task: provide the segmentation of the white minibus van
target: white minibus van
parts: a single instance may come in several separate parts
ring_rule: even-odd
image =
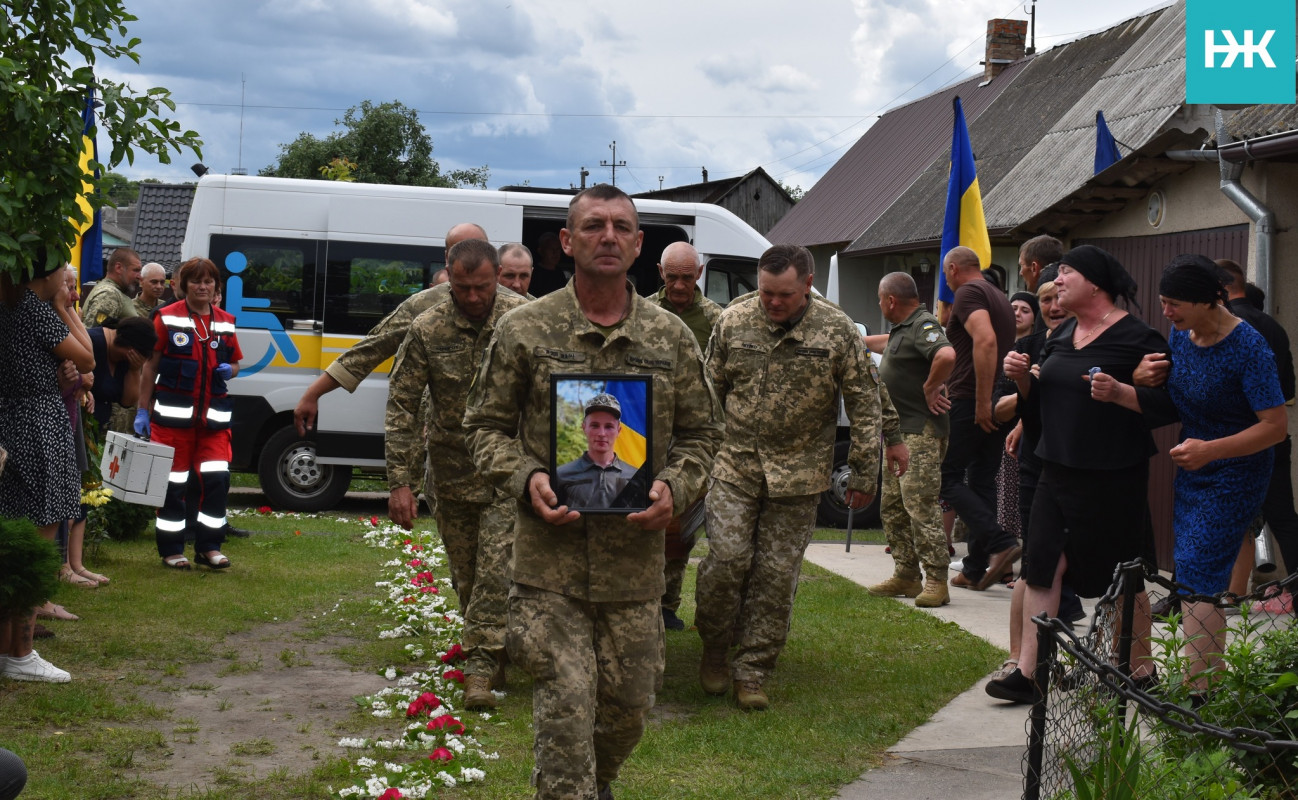
[[[198,181],[181,255],[208,257],[227,272],[223,307],[235,316],[244,358],[239,376],[232,381],[234,468],[257,470],[263,490],[275,508],[306,511],[330,508],[346,492],[355,467],[381,475],[384,468],[383,423],[390,361],[383,364],[351,394],[339,389],[321,399],[317,432],[305,439],[295,431],[291,413],[305,389],[327,366],[409,296],[427,286],[433,273],[444,266],[444,234],[456,223],[473,222],[485,227],[492,243],[522,242],[534,251],[541,236],[562,229],[571,196],[517,191],[481,191],[207,174]],[[715,205],[636,200],[645,244],[629,275],[641,294],[650,295],[662,285],[655,266],[665,246],[676,241],[692,242],[706,264],[702,289],[721,304],[756,288],[756,260],[769,245],[765,238],[729,211]]]

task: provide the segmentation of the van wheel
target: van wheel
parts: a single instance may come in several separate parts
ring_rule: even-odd
[[[291,511],[310,512],[327,510],[335,506],[348,490],[352,471],[348,466],[317,464],[314,443],[302,437],[290,426],[281,429],[271,436],[263,448],[258,463],[258,473],[262,490],[274,508]]]
[[[843,529],[847,527],[849,510],[845,501],[846,486],[850,473],[847,462],[850,441],[840,441],[835,443],[833,467],[830,488],[820,495],[817,512],[817,520],[820,526]],[[879,527],[881,523],[879,512],[881,492],[876,488],[875,498],[869,506],[854,513],[852,521],[854,530]]]

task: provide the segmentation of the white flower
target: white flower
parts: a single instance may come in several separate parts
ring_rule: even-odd
[[[343,738],[338,741],[338,746],[346,748],[363,748],[366,744],[366,740],[363,738]]]
[[[465,767],[461,769],[461,781],[468,782],[480,781],[485,779],[485,772],[479,769],[470,767]]]
[[[385,762],[384,766],[388,771],[399,774],[403,772],[404,768],[400,765],[388,762]]]
[[[389,667],[385,670],[384,675],[387,680],[393,680],[398,676],[396,671],[394,667]]]
[[[457,785],[457,780],[448,773],[444,771],[439,771],[435,777],[443,782],[444,785],[449,788]]]
[[[366,757],[361,757],[356,762],[359,767],[367,769],[373,767],[377,762],[373,759]]]
[[[382,776],[373,776],[366,781],[366,789],[371,795],[376,796],[382,794],[388,787],[386,778]]]

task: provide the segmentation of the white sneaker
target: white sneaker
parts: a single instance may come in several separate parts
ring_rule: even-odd
[[[18,680],[59,683],[65,683],[70,681],[70,674],[54,666],[39,656],[37,652],[33,650],[27,657],[19,658],[10,656],[3,668],[3,676]]]

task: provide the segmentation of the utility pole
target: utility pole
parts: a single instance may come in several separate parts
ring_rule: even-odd
[[[659,184],[659,190],[661,191],[663,186],[664,176],[659,175],[661,176],[658,176]]]
[[[584,190],[587,188],[586,181],[590,174],[589,169],[588,171],[584,165],[580,169],[580,189]]]
[[[612,185],[616,187],[616,170],[619,166],[626,167],[626,161],[617,162],[617,154],[616,141],[614,140],[610,145],[613,155],[613,160],[611,163],[603,160],[599,163],[601,167],[611,167],[612,171]]]

